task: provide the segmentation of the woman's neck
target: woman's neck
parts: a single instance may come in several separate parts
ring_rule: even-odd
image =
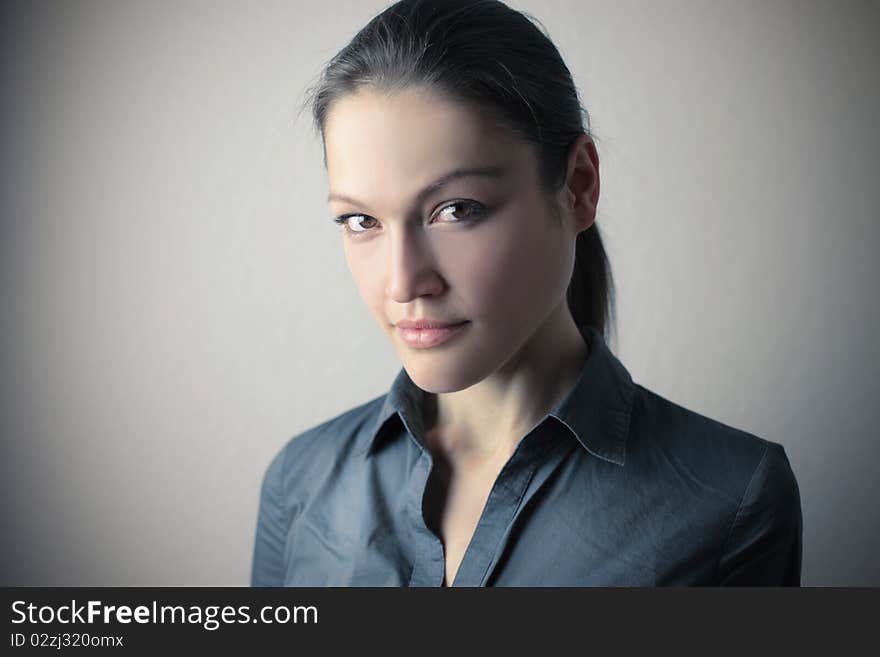
[[[588,355],[588,348],[568,309],[564,299],[524,347],[492,375],[466,389],[450,393],[426,393],[424,425],[429,449],[451,463],[467,469],[478,469],[488,463],[505,462],[514,451],[519,442],[573,387]]]

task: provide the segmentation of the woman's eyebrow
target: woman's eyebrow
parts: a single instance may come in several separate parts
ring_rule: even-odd
[[[414,205],[419,206],[433,193],[454,180],[469,177],[481,177],[493,179],[503,178],[508,172],[508,167],[501,165],[455,169],[445,174],[421,190],[415,197]],[[350,203],[354,205],[364,206],[366,205],[349,196],[331,192],[328,196],[327,201],[336,200]]]

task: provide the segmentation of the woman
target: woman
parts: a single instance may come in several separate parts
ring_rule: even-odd
[[[609,265],[595,221],[600,186],[598,158],[572,78],[553,43],[527,18],[498,1],[402,0],[373,19],[330,62],[309,100],[323,141],[330,191],[328,202],[341,227],[346,258],[360,293],[404,365],[387,393],[294,437],[272,462],[263,481],[252,575],[252,585],[336,586],[653,585],[799,585],[801,558],[801,511],[798,487],[783,447],[689,411],[636,384],[605,344],[613,298]]]

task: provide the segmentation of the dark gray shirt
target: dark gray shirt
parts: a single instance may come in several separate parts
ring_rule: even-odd
[[[596,331],[587,328],[588,359],[570,393],[524,437],[496,479],[452,586],[535,586],[800,585],[802,520],[798,485],[783,447],[684,408],[636,384]],[[425,446],[422,419],[423,393],[401,368],[389,392],[293,437],[273,460],[263,480],[253,561],[252,586],[441,586],[445,571],[443,545],[433,527],[432,456]]]

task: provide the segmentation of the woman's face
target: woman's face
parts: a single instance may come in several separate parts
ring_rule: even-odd
[[[528,352],[531,340],[551,317],[558,318],[572,272],[577,231],[564,212],[557,218],[540,187],[536,157],[530,145],[464,104],[422,91],[410,90],[388,96],[364,89],[335,101],[324,124],[331,206],[334,217],[349,216],[341,226],[345,256],[358,290],[415,384],[430,392],[453,392],[477,383]],[[421,319],[466,323],[443,343],[428,347],[407,342],[397,322]]]

